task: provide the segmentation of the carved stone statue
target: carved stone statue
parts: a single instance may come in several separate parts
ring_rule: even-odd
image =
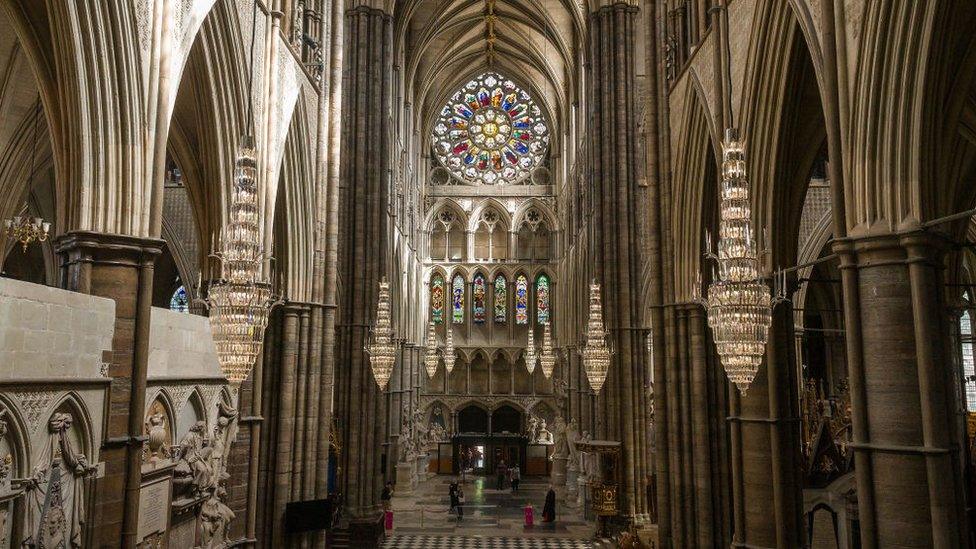
[[[202,493],[214,483],[213,474],[210,464],[209,459],[213,449],[204,437],[205,425],[203,421],[197,421],[180,441],[178,448],[179,459],[174,472],[174,486],[179,494],[188,497],[194,497]]]
[[[526,435],[530,443],[537,443],[539,432],[539,421],[537,417],[533,415],[530,415],[528,429]]]
[[[147,445],[148,454],[146,457],[149,462],[155,462],[161,457],[168,457],[169,450],[166,444],[167,440],[167,435],[165,423],[165,415],[157,412],[148,416],[146,423],[146,428],[148,436]]]
[[[26,502],[25,535],[22,545],[30,547],[52,547],[81,548],[82,523],[85,516],[84,504],[86,500],[85,478],[93,474],[97,468],[89,464],[87,457],[83,453],[75,451],[68,434],[72,428],[73,418],[69,413],[54,413],[48,424],[50,439],[39,458],[31,476],[24,484]]]
[[[552,455],[552,459],[563,458],[570,458],[570,453],[566,436],[567,426],[562,416],[557,416],[554,422],[553,429],[553,433],[549,436],[554,437],[554,447]]]
[[[582,470],[581,454],[577,448],[577,444],[580,437],[578,429],[578,423],[574,417],[565,429],[565,440],[568,451],[569,463],[569,470],[578,471]]]
[[[228,536],[229,525],[236,515],[225,503],[226,497],[226,490],[221,486],[215,489],[214,494],[203,503],[200,513],[201,527],[201,549],[215,549],[225,547]]]
[[[539,423],[536,440],[536,444],[543,444],[550,445],[554,444],[553,433],[548,430],[546,426],[546,421],[542,418]]]
[[[205,488],[206,499],[200,510],[201,544],[198,549],[213,549],[227,547],[229,522],[234,519],[235,515],[225,502],[227,495],[224,482],[230,476],[225,470],[230,447],[236,437],[238,413],[236,409],[220,400],[218,405],[218,417],[209,448],[207,463],[211,473],[211,481]]]
[[[438,423],[432,422],[430,426],[429,433],[430,444],[435,444],[444,441],[448,438],[445,428]]]

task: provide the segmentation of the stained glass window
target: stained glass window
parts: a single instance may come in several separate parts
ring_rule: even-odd
[[[436,274],[433,278],[431,284],[430,294],[432,317],[433,322],[437,324],[443,323],[444,317],[444,279],[440,274]]]
[[[494,285],[494,321],[497,323],[505,323],[507,320],[507,282],[503,275],[499,275],[495,278]]]
[[[486,281],[483,275],[479,273],[475,277],[473,281],[472,300],[472,313],[474,322],[480,324],[485,322],[486,318],[486,308],[485,304],[486,298]]]
[[[515,287],[515,315],[516,323],[520,325],[528,324],[528,289],[527,278],[523,275],[519,275],[516,280]]]
[[[493,72],[486,72],[468,83],[454,94],[443,108],[433,130],[432,144],[440,163],[456,177],[464,182],[477,185],[511,184],[520,182],[530,175],[531,170],[540,164],[548,147],[550,136],[540,108],[529,94],[511,80]]]
[[[171,297],[170,306],[170,310],[185,313],[189,312],[189,303],[187,294],[184,286],[180,285],[176,290]]]
[[[548,324],[550,319],[550,282],[548,277],[544,274],[540,274],[537,278],[536,283],[537,313],[537,322],[540,324]]]
[[[464,295],[465,285],[463,277],[458,273],[453,279],[452,286],[452,313],[453,323],[458,324],[463,323],[464,319]]]
[[[966,310],[960,317],[960,334],[963,368],[965,394],[967,411],[971,412],[976,412],[976,381],[973,380],[973,376],[976,375],[976,366],[974,366],[973,334],[970,310]]]

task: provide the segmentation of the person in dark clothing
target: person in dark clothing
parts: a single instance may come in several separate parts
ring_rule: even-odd
[[[507,473],[508,470],[504,460],[500,460],[496,468],[497,490],[504,490],[504,484]]]
[[[553,522],[555,519],[555,500],[556,494],[551,484],[547,493],[543,510],[543,522]]]
[[[460,488],[456,478],[449,486],[450,507],[450,511],[452,514],[455,513],[458,506],[459,500],[458,495]]]
[[[391,482],[387,482],[384,487],[383,491],[381,495],[381,500],[384,511],[389,511],[391,508],[391,501],[393,494],[393,486]]]

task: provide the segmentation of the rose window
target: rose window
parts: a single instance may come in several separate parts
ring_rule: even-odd
[[[518,183],[528,177],[533,169],[540,164],[548,147],[550,136],[540,108],[529,95],[512,81],[490,71],[470,81],[454,95],[443,109],[433,131],[432,142],[440,163],[456,177],[466,183],[494,185]]]

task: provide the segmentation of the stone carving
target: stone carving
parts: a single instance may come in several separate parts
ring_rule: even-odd
[[[292,24],[291,43],[293,47],[301,51],[303,35],[304,33],[304,20],[305,4],[304,0],[298,0],[294,3],[292,18]]]
[[[198,421],[181,440],[175,451],[178,458],[178,462],[174,472],[174,487],[178,495],[191,498],[199,495],[205,488],[211,484],[213,476],[209,461],[209,457],[213,449],[209,446],[210,442],[205,436],[205,425],[203,421]]]
[[[420,408],[425,409],[436,403],[441,403],[450,411],[457,411],[473,401],[481,403],[491,410],[502,405],[514,405],[524,411],[533,410],[539,403],[545,403],[557,410],[555,397],[546,395],[486,395],[480,396],[458,395],[421,395],[419,401]]]
[[[545,419],[539,419],[539,425],[537,435],[534,443],[541,444],[550,445],[554,444],[554,437],[552,432],[547,429],[547,425]]]
[[[0,489],[5,490],[8,484],[8,479],[10,475],[12,467],[12,456],[8,452],[0,462]],[[8,433],[8,427],[6,419],[7,410],[0,410],[0,441],[2,443]],[[6,529],[0,528],[0,534],[1,536]],[[0,544],[0,548],[4,545]]]
[[[170,396],[177,415],[179,415],[189,400],[189,396],[193,389],[193,386],[189,385],[176,385],[178,386],[167,387],[166,391]]]
[[[170,457],[172,441],[171,430],[171,424],[165,407],[160,400],[155,400],[148,411],[144,428],[147,435],[147,440],[144,446],[143,457],[143,462],[155,464],[161,459]]]
[[[149,50],[151,38],[150,36],[151,26],[151,20],[154,11],[150,4],[150,0],[138,0],[135,11],[136,18],[138,39],[141,52],[145,55]]]
[[[222,401],[217,401],[218,417],[211,439],[210,450],[207,456],[207,466],[209,470],[209,480],[202,490],[206,498],[201,508],[200,518],[201,524],[201,542],[200,549],[213,549],[226,547],[229,538],[228,534],[230,522],[235,518],[235,514],[226,503],[227,495],[225,482],[229,475],[226,471],[226,465],[231,445],[236,438],[238,414],[236,409]]]
[[[530,414],[528,422],[528,427],[526,433],[525,432],[526,437],[530,443],[534,443],[538,440],[539,426],[539,419],[534,415]]]
[[[18,391],[13,394],[20,400],[21,406],[27,425],[29,431],[34,432],[39,424],[41,416],[45,411],[55,396],[55,393],[50,391]]]
[[[147,458],[151,461],[156,461],[160,457],[166,457],[168,453],[166,446],[166,442],[167,434],[165,424],[165,416],[161,413],[154,413],[147,418],[146,425],[148,436],[147,444],[148,454]]]
[[[44,448],[31,475],[23,484],[26,503],[24,538],[22,545],[30,547],[81,547],[82,523],[85,516],[84,504],[86,497],[84,491],[84,480],[98,469],[89,464],[86,455],[75,451],[68,435],[74,420],[70,413],[54,413],[49,422],[49,442]]]
[[[570,457],[570,453],[567,438],[567,425],[561,415],[556,417],[553,426],[553,431],[552,435],[554,438],[554,447],[552,455],[552,459],[563,458],[567,459]]]
[[[213,409],[212,407],[216,405],[220,390],[221,390],[221,386],[217,385],[205,385],[200,387],[200,392],[203,397],[204,402],[204,406]]]
[[[571,471],[578,471],[582,470],[581,452],[578,450],[577,445],[580,440],[580,436],[578,428],[578,423],[574,417],[565,428],[565,439],[568,452],[569,461],[568,468]]]

